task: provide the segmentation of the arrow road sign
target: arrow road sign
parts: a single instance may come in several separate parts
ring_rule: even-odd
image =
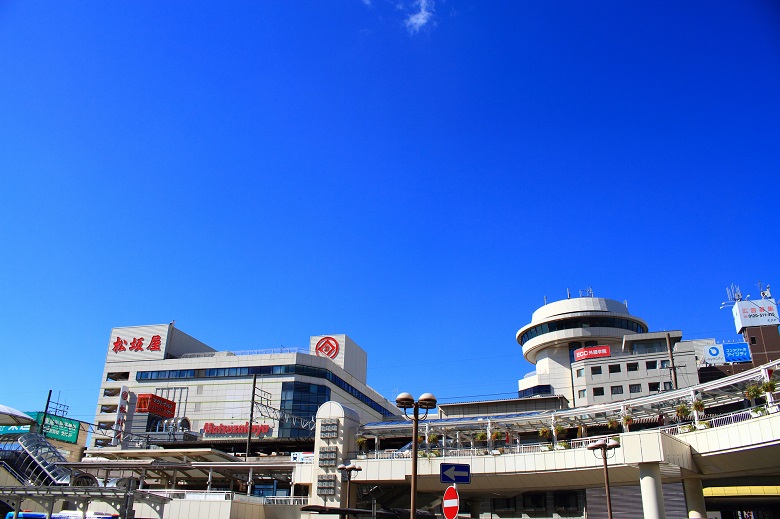
[[[454,519],[457,517],[459,510],[459,495],[456,488],[450,485],[445,491],[442,502],[442,510],[446,519]]]
[[[470,484],[470,464],[452,464],[442,463],[440,466],[440,483],[447,483]]]

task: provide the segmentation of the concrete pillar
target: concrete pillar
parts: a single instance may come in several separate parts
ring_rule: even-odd
[[[470,511],[470,518],[474,519],[478,519],[480,517],[481,507],[483,500],[478,498],[473,498],[468,500]]]
[[[700,479],[685,479],[683,481],[686,504],[689,519],[706,519],[707,515],[706,510],[702,484]]]
[[[666,519],[661,482],[660,466],[658,462],[652,462],[648,463],[639,463],[640,482],[644,519]]]

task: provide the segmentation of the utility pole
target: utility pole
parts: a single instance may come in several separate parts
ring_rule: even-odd
[[[40,434],[45,438],[46,434],[45,430],[45,426],[47,414],[51,399],[52,391],[53,390],[49,390],[47,399],[46,406],[43,413],[40,426]]]
[[[253,374],[252,385],[251,403],[247,435],[246,444],[245,461],[248,461],[250,450],[250,442],[252,434],[253,415],[254,411],[255,399],[256,386],[257,374]]]

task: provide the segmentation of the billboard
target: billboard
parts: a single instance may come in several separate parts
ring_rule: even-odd
[[[732,309],[737,333],[740,333],[744,327],[773,325],[776,326],[779,324],[777,307],[776,302],[772,299],[762,299],[758,301],[736,301]]]
[[[727,343],[722,345],[725,362],[750,362],[752,359],[750,349],[747,343],[743,342],[739,342],[737,343]]]
[[[151,325],[147,326],[125,327],[112,329],[108,345],[106,362],[120,362],[142,360],[164,360],[168,341],[169,325]]]
[[[79,421],[52,414],[47,414],[45,422],[45,435],[47,439],[52,439],[70,443],[77,443],[80,427]],[[0,434],[19,433],[26,433],[30,432],[30,425],[23,426],[0,426]],[[25,412],[30,416],[36,419],[39,426],[43,421],[44,412]]]
[[[154,394],[139,394],[137,397],[136,412],[143,413],[150,413],[165,418],[171,418],[175,417],[176,403]]]
[[[704,346],[704,362],[708,365],[722,365],[726,362],[723,349],[723,344],[712,344]]]
[[[592,358],[607,357],[611,356],[610,345],[603,345],[601,346],[587,347],[578,349],[574,351],[574,362]]]

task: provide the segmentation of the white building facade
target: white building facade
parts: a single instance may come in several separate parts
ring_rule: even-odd
[[[549,303],[534,312],[530,323],[519,329],[516,337],[526,360],[535,365],[536,369],[517,382],[520,398],[547,395],[563,396],[571,407],[628,400],[698,383],[694,345],[680,340],[683,334],[679,331],[649,333],[646,321],[629,313],[625,304],[614,300],[594,297],[578,297]]]
[[[322,404],[329,401],[342,403],[356,410],[361,421],[373,421],[400,414],[396,407],[366,384],[367,353],[346,335],[311,336],[308,350],[288,349],[234,352],[218,351],[177,329],[172,324],[115,328],[111,331],[94,422],[105,433],[92,435],[91,447],[126,446],[128,438],[151,437],[157,440],[199,442],[236,440],[247,437],[254,378],[256,376],[255,402],[274,412],[254,414],[252,437],[259,439],[300,439],[313,437],[314,417]]]

